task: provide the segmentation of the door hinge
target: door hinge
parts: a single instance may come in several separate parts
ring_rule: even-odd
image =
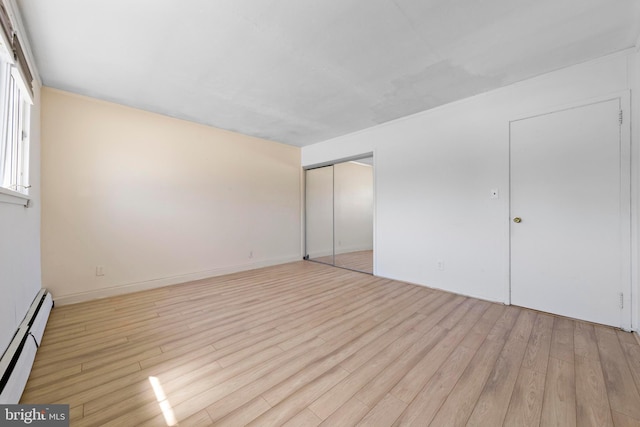
[[[619,308],[622,309],[624,308],[624,295],[623,293],[619,293]]]
[[[623,110],[620,110],[619,113],[619,124],[622,124],[623,122]]]

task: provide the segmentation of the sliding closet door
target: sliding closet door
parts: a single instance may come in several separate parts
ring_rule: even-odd
[[[332,165],[320,168],[306,170],[306,257],[309,259],[334,265],[334,198],[333,194],[334,182],[334,169]]]
[[[334,164],[334,182],[335,256],[334,261],[336,266],[373,274],[373,167],[367,159]]]

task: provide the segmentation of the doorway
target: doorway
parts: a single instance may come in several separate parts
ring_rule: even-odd
[[[373,158],[369,157],[306,170],[305,208],[306,219],[305,259],[357,271],[373,274]]]
[[[510,122],[510,181],[511,303],[516,305],[617,327],[630,328],[631,314],[629,305],[630,279],[630,149],[628,136],[622,131],[621,116],[623,98],[614,98]]]

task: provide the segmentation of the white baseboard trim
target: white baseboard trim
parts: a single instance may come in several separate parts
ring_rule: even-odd
[[[437,290],[452,294],[457,295],[474,298],[480,300],[504,305],[508,305],[503,300],[489,298],[485,296],[480,296],[468,293],[461,293],[451,289],[445,288],[413,282],[404,279],[388,277],[374,274],[375,277],[379,277],[384,279],[393,280],[417,286],[424,287],[430,289]]]
[[[114,286],[90,291],[65,295],[54,295],[54,300],[56,305],[66,305],[98,299],[110,297],[162,287],[229,274],[298,261],[302,259],[300,255],[271,259],[245,264],[223,267],[209,270],[150,280]]]

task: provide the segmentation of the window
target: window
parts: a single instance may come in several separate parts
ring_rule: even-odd
[[[12,24],[12,20],[5,1],[0,0],[0,170],[0,194],[12,194],[8,190],[28,195],[29,183],[29,140],[28,136],[30,107],[33,102],[32,74],[22,46]]]
[[[0,72],[0,187],[27,194],[29,186],[28,179],[29,151],[28,124],[30,105],[21,88],[20,76],[12,65],[8,63],[3,63]]]

